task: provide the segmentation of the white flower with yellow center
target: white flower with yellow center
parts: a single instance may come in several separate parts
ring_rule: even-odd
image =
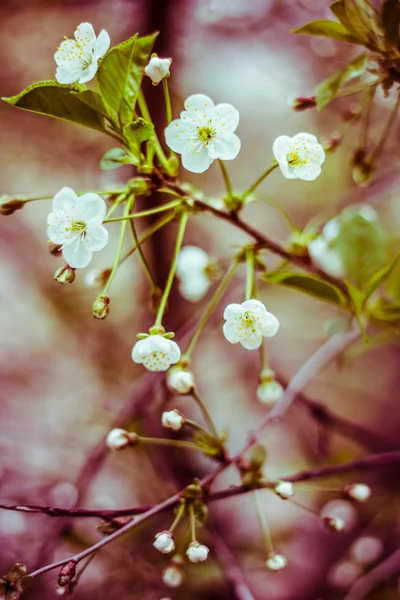
[[[91,23],[81,23],[77,28],[74,34],[75,39],[66,39],[61,43],[54,56],[55,61],[57,65],[56,76],[57,82],[61,84],[71,84],[77,82],[82,84],[87,82],[94,78],[98,68],[98,60],[103,57],[109,48],[110,44],[110,39],[108,33],[103,29],[97,38]]]
[[[317,178],[321,172],[321,166],[325,159],[325,154],[323,148],[318,142],[316,136],[306,133],[299,133],[291,138],[285,135],[277,138],[273,145],[273,153],[281,171],[286,178],[291,179],[299,179],[311,181]]]
[[[56,244],[62,244],[62,253],[69,266],[75,268],[84,268],[91,262],[93,252],[103,249],[108,241],[108,232],[102,225],[106,212],[106,205],[103,199],[93,193],[88,193],[79,197],[71,188],[65,187],[55,195],[51,212],[48,217],[47,233],[50,241]]]
[[[184,104],[186,110],[181,113],[180,118],[171,122],[165,130],[166,143],[172,150],[182,155],[182,164],[187,170],[197,173],[201,173],[208,169],[215,159],[232,160],[238,155],[241,145],[240,140],[234,132],[239,124],[239,112],[231,105],[226,103],[216,105],[208,96],[201,94],[196,94],[188,97]]]
[[[171,364],[175,364],[180,360],[181,354],[180,348],[176,342],[161,335],[150,335],[143,339],[139,339],[134,346],[132,350],[132,359],[135,363],[142,364],[150,371],[165,371],[169,368]]]
[[[181,249],[178,256],[176,270],[176,275],[179,280],[179,289],[183,297],[190,302],[196,302],[202,299],[207,292],[212,282],[207,273],[207,268],[210,262],[209,256],[205,251],[198,247],[188,245]]]
[[[263,337],[271,337],[275,335],[279,328],[279,321],[272,313],[268,312],[264,304],[258,300],[254,299],[250,299],[240,304],[231,304],[226,307],[223,315],[226,322],[223,327],[223,332],[226,339],[233,344],[240,342],[243,347],[250,350],[261,347]]]

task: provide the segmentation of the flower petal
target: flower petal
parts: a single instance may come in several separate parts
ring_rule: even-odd
[[[78,197],[74,190],[68,187],[64,187],[54,196],[53,201],[52,208],[54,213],[61,211],[64,211],[68,213],[74,212],[76,208],[76,204],[80,201]]]
[[[327,273],[335,277],[343,277],[345,274],[345,268],[339,255],[333,250],[329,246],[328,242],[324,237],[320,236],[308,244],[308,252],[313,262]]]
[[[92,258],[93,252],[82,242],[79,235],[73,239],[69,242],[63,246],[62,251],[64,258],[69,266],[73,268],[83,268],[87,266],[90,262]]]
[[[212,284],[205,274],[196,274],[192,276],[185,276],[181,281],[179,287],[180,292],[183,297],[190,302],[197,302],[203,298]]]
[[[230,104],[226,103],[222,103],[215,106],[213,113],[213,120],[212,118],[213,125],[217,126],[219,131],[224,131],[228,133],[233,133],[238,126],[239,122],[239,112]]]
[[[83,84],[93,79],[98,69],[98,64],[97,60],[94,56],[86,69],[82,71],[82,75],[79,79],[79,83]]]
[[[242,315],[244,311],[244,310],[241,304],[233,303],[228,305],[225,309],[223,314],[223,318],[228,321],[232,321],[238,316]]]
[[[182,154],[191,150],[194,146],[197,139],[195,130],[192,124],[186,122],[181,119],[177,119],[172,121],[165,130],[165,137],[167,145],[174,151]]]
[[[190,111],[199,110],[204,112],[204,108],[208,111],[214,107],[214,102],[207,96],[203,94],[195,94],[190,96],[185,100],[184,105],[186,110]]]
[[[296,175],[294,173],[294,169],[288,165],[286,158],[285,156],[280,163],[279,161],[279,167],[281,171],[285,178],[290,179],[297,179]]]
[[[168,340],[170,344],[169,353],[170,364],[175,364],[180,360],[181,356],[181,352],[179,347],[177,343],[172,340]]]
[[[280,163],[282,156],[287,156],[285,155],[289,152],[289,148],[291,143],[291,137],[284,135],[275,139],[272,149],[275,159]]]
[[[86,44],[95,42],[96,37],[93,26],[89,23],[85,22],[80,24],[74,32],[74,36],[78,43],[85,45]]]
[[[110,46],[110,39],[109,35],[106,30],[102,29],[93,45],[93,52],[96,58],[102,58],[108,50]]]
[[[232,322],[228,322],[228,321],[224,323],[223,328],[223,333],[225,337],[230,343],[234,344],[239,342],[238,338],[235,324]]]
[[[249,299],[242,303],[242,307],[244,311],[249,311],[254,315],[256,316],[266,314],[267,310],[264,304],[260,301],[256,299]]]
[[[177,261],[176,272],[177,276],[180,277],[190,276],[194,274],[203,273],[209,262],[208,254],[202,249],[196,246],[187,245],[180,250]]]
[[[291,140],[292,144],[296,145],[297,144],[303,144],[309,146],[314,145],[318,145],[318,141],[316,137],[313,135],[308,133],[302,132],[301,132],[292,137]]]
[[[71,237],[71,234],[68,228],[70,225],[70,221],[67,214],[63,211],[60,211],[56,213],[49,213],[47,221],[47,235],[50,241],[56,244],[63,244],[69,241]]]
[[[224,160],[231,160],[237,157],[240,150],[241,144],[240,139],[233,133],[228,133],[226,134],[217,134],[213,140],[209,143],[208,150],[209,156],[214,159],[218,158]]]
[[[140,365],[143,361],[143,358],[149,355],[153,352],[151,345],[148,340],[150,338],[146,338],[138,341],[134,345],[132,351],[132,360]]]
[[[85,221],[91,221],[97,224],[101,224],[104,220],[106,212],[106,203],[101,197],[96,194],[92,193],[88,193],[79,197],[78,202],[76,209],[77,214]]]
[[[266,314],[261,316],[257,318],[257,326],[260,333],[265,337],[271,337],[275,336],[278,331],[280,324],[278,319],[271,313],[267,311]]]
[[[77,82],[80,78],[82,74],[82,69],[79,65],[79,67],[69,69],[65,67],[58,67],[56,70],[56,81],[61,84],[71,84]]]
[[[306,181],[311,181],[316,179],[321,173],[321,167],[315,164],[309,164],[302,167],[294,168],[293,172],[297,178]]]
[[[241,338],[239,341],[244,348],[250,350],[256,349],[260,347],[262,343],[262,336],[260,333],[256,332],[250,337],[246,336]]]
[[[96,226],[88,228],[86,232],[86,236],[83,242],[88,248],[92,252],[101,250],[107,245],[108,239],[108,231],[103,226]]]
[[[200,150],[197,150],[192,152],[184,153],[182,156],[182,163],[185,168],[189,171],[196,173],[202,173],[207,170],[212,163],[214,159],[209,156],[206,146],[202,146]]]
[[[338,218],[334,218],[328,221],[327,221],[322,230],[322,236],[324,237],[327,242],[331,242],[335,239],[336,239],[339,234],[340,228],[340,223]]]

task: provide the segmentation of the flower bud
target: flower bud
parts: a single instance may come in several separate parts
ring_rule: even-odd
[[[186,554],[190,562],[194,563],[203,562],[208,559],[209,549],[206,545],[201,544],[197,541],[192,541],[189,545],[187,549]]]
[[[157,54],[153,54],[148,64],[145,68],[144,71],[147,76],[149,76],[152,81],[153,85],[158,85],[162,80],[170,75],[169,69],[172,62],[172,58],[165,58],[163,59],[158,57]]]
[[[263,404],[272,405],[276,403],[282,396],[284,392],[282,385],[278,381],[272,380],[274,381],[264,381],[258,386],[256,394],[259,401]]]
[[[21,209],[26,204],[23,200],[5,195],[1,195],[0,198],[0,214],[6,216],[12,215],[16,211]]]
[[[322,520],[323,524],[330,530],[334,532],[341,532],[345,530],[346,526],[345,521],[342,519],[338,517],[332,517],[326,516],[322,518]]]
[[[334,135],[333,133],[323,144],[323,148],[326,154],[327,153],[333,153],[339,145],[341,143],[341,139],[343,139],[338,135]]]
[[[285,500],[291,498],[294,494],[292,483],[284,481],[282,481],[276,485],[274,489],[275,493],[283,499]]]
[[[184,574],[183,570],[179,566],[175,564],[171,564],[165,568],[162,574],[162,580],[165,585],[170,588],[178,588],[182,585],[184,578]]]
[[[188,394],[192,391],[195,386],[194,376],[192,372],[183,369],[179,367],[174,367],[168,371],[166,380],[168,388],[171,392],[184,395]]]
[[[75,269],[71,267],[68,265],[63,265],[65,266],[59,268],[55,273],[54,278],[57,281],[62,284],[66,283],[70,283],[74,282],[75,278]]]
[[[162,423],[163,427],[170,428],[175,431],[179,431],[183,427],[185,423],[185,417],[176,409],[171,410],[163,412],[162,417]]]
[[[317,97],[314,96],[310,97],[298,97],[293,99],[291,103],[292,109],[296,111],[302,111],[310,109],[315,107],[316,105],[316,98]]]
[[[110,296],[103,294],[98,296],[93,304],[92,310],[92,314],[94,318],[102,320],[108,316],[109,312]]]
[[[115,450],[121,450],[129,445],[133,445],[138,442],[138,437],[136,433],[127,431],[119,428],[115,428],[108,433],[106,440],[106,444],[110,449]]]
[[[104,287],[108,280],[112,270],[111,268],[107,268],[102,270],[96,269],[92,269],[88,271],[85,275],[84,281],[87,287],[96,289]]]
[[[129,180],[127,185],[129,190],[135,195],[144,195],[150,191],[151,183],[149,180],[141,177],[136,177]]]
[[[156,534],[155,539],[153,546],[163,554],[171,553],[175,548],[175,544],[173,538],[172,532],[166,530]]]
[[[345,495],[357,502],[361,503],[366,502],[369,498],[371,494],[371,489],[366,484],[360,483],[358,484],[347,485],[344,489]]]
[[[58,579],[58,585],[62,587],[65,586],[74,578],[76,570],[76,562],[74,561],[70,561],[62,567],[59,574]]]
[[[278,571],[284,569],[287,565],[287,560],[285,556],[281,554],[278,554],[274,552],[272,552],[268,554],[266,561],[266,568],[272,571]]]

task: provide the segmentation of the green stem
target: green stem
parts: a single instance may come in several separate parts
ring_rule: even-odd
[[[172,286],[176,269],[178,257],[183,241],[185,231],[189,216],[189,212],[184,209],[180,218],[179,228],[177,234],[175,247],[166,284],[156,317],[154,324],[155,327],[162,325],[162,320],[166,307],[168,299]]]
[[[202,399],[195,389],[190,393],[194,399],[199,407],[208,426],[210,431],[211,431],[215,438],[218,438],[218,432],[214,424],[210,414],[207,408]]]
[[[400,105],[400,91],[397,97],[396,103],[389,116],[386,123],[379,141],[375,148],[372,152],[370,158],[371,162],[375,161],[380,155],[386,142],[392,128],[393,122],[397,115],[398,110]]]
[[[175,214],[170,214],[155,222],[152,226],[147,229],[142,237],[139,241],[139,247],[157,231],[175,218]],[[136,245],[128,251],[122,258],[119,263],[121,264],[139,248]]]
[[[190,504],[189,507],[190,520],[191,532],[191,536],[192,542],[196,541],[196,527],[194,509],[193,504]]]
[[[254,284],[255,275],[254,270],[254,248],[250,248],[246,250],[246,285],[245,300],[249,300],[253,298]]]
[[[185,425],[186,425],[198,431],[200,431],[205,434],[209,435],[209,431],[206,430],[206,429],[196,422],[185,417]]]
[[[169,173],[170,167],[169,163],[165,155],[157,135],[155,130],[151,139],[154,145],[154,149],[159,159],[161,164],[164,168],[167,173]],[[142,90],[140,90],[138,97],[138,102],[139,108],[144,119],[152,124],[153,122],[147,106]]]
[[[146,444],[167,446],[199,450],[199,448],[196,444],[189,442],[181,440],[177,440],[165,438],[159,438],[143,437],[139,436],[137,441],[141,444]]]
[[[232,187],[229,175],[224,163],[222,160],[218,159],[218,162],[220,166],[227,192],[228,198],[231,199],[233,195]]]
[[[371,112],[372,111],[373,99],[375,95],[376,91],[376,87],[374,86],[368,91],[366,103],[364,107],[364,120],[362,124],[360,138],[360,148],[364,148],[367,149],[367,136],[369,128]]]
[[[184,501],[182,501],[177,512],[176,518],[172,524],[169,529],[169,530],[172,534],[174,530],[178,524],[184,514],[186,506]]]
[[[201,316],[197,326],[190,339],[183,354],[183,358],[188,359],[193,351],[197,342],[216,307],[220,301],[228,286],[235,274],[239,264],[237,260],[235,259],[227,270]]]
[[[164,78],[162,81],[165,100],[166,113],[167,125],[172,121],[172,113],[170,96],[169,92],[168,79]]]
[[[111,285],[112,281],[119,266],[126,230],[127,224],[126,220],[122,222],[120,234],[119,243],[116,256],[113,267],[108,280],[103,290],[102,294],[107,294],[108,291]],[[127,200],[125,210],[126,214],[129,214],[132,204],[134,200],[134,196],[132,196]]]
[[[140,246],[140,241],[139,241],[133,220],[129,220],[129,224],[133,240],[134,240],[135,246],[137,250],[142,267],[149,281],[152,291],[156,288],[156,284],[153,277],[151,270],[142,250]]]
[[[130,219],[134,219],[144,217],[162,212],[178,206],[182,203],[179,199],[175,201],[172,201],[151,209],[146,210],[122,216],[109,219],[105,219],[103,223],[108,223],[122,221]]]
[[[108,211],[105,217],[105,221],[103,222],[107,222],[107,221],[115,211],[125,198],[126,196],[126,192],[124,192],[116,199]]]
[[[274,551],[271,535],[262,505],[259,491],[254,491],[252,495],[256,510],[266,549],[268,554]]]
[[[251,194],[278,166],[278,163],[273,163],[254,183],[241,197],[245,198]]]

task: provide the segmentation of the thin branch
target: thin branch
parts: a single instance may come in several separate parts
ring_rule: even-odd
[[[228,545],[218,532],[213,528],[213,547],[216,553],[216,557],[222,568],[224,574],[232,590],[233,595],[236,600],[255,600],[255,599],[247,584],[241,569],[237,563],[235,558]]]
[[[381,584],[400,573],[400,549],[396,551],[376,567],[365,575],[357,580],[343,600],[363,600],[367,595]]]

